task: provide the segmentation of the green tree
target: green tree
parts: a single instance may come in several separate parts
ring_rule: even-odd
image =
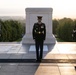
[[[54,19],[53,22],[53,34],[56,34],[57,28],[59,24],[58,20]]]
[[[72,34],[73,26],[74,24],[72,19],[68,18],[64,18],[59,20],[59,25],[57,29],[57,33],[58,37],[62,39],[63,40],[68,41],[72,41]]]
[[[22,34],[24,33],[23,29],[24,30],[22,25],[19,21],[9,20],[4,21],[0,20],[1,30],[1,34],[0,41],[4,41],[2,42],[7,41],[15,41],[19,39],[20,38],[22,38]]]

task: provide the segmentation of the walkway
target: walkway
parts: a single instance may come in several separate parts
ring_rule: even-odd
[[[36,63],[35,60],[36,56],[35,58],[36,54],[35,56],[35,51],[27,51],[24,45],[16,43],[0,43],[0,61],[2,60],[4,59],[8,60],[6,59],[10,60],[12,59],[19,60],[21,59],[22,61],[20,62],[16,62],[2,63],[0,62],[0,71],[0,75],[76,75],[76,69],[75,71],[76,61],[76,43],[74,43],[68,42],[70,43],[64,42],[60,42],[58,43],[54,44],[56,45],[51,45],[50,50],[48,51],[44,51],[43,59],[40,63]],[[29,60],[31,60],[31,62],[30,64]],[[27,62],[26,60],[27,58],[28,60]],[[24,60],[26,61],[22,62]]]

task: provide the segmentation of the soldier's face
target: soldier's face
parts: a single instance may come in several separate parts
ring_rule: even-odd
[[[38,19],[38,22],[41,22],[42,20],[43,19]]]

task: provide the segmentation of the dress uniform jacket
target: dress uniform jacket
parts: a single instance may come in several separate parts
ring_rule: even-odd
[[[46,28],[44,23],[38,24],[40,23],[35,23],[33,27],[33,39],[38,40],[45,40],[46,32]]]

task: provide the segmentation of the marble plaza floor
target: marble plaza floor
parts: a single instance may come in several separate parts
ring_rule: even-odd
[[[71,75],[76,75],[76,69],[75,71],[76,61],[76,42],[58,42],[54,45],[51,45],[50,49],[48,51],[47,47],[44,47],[43,61],[42,59],[42,61],[37,63],[35,62],[36,56],[36,55],[34,50],[32,50],[33,49],[35,48],[33,46],[32,49],[29,51],[26,49],[25,45],[23,45],[20,43],[0,43],[0,75],[68,75],[66,74]],[[1,60],[9,60],[7,59],[11,60],[15,59],[17,60],[21,59],[23,60],[21,62],[1,62]],[[30,61],[26,61],[27,60],[29,60],[27,59],[31,60],[31,64]],[[23,61],[24,60],[25,60],[24,63]]]

